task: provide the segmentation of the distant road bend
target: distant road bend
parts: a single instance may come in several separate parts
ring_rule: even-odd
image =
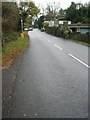
[[[28,33],[30,37],[30,45],[29,47],[21,57],[22,57],[21,64],[18,69],[17,76],[14,87],[13,92],[13,100],[11,108],[10,117],[13,118],[25,118],[23,117],[30,118],[87,118],[88,116],[88,70],[90,67],[88,64],[88,47],[83,45],[79,44],[53,36],[49,35],[36,29]]]

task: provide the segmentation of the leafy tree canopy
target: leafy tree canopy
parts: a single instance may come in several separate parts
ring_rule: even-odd
[[[79,22],[84,23],[88,23],[90,18],[90,13],[89,15],[90,9],[90,4],[82,5],[81,3],[75,4],[77,3],[72,2],[70,6],[66,11],[66,14],[65,19],[68,20],[72,21],[72,23],[78,23]]]

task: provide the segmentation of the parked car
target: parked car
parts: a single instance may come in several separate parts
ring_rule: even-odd
[[[43,28],[41,28],[41,32],[44,32],[46,30]]]
[[[31,27],[29,27],[29,31],[33,31],[33,28]]]
[[[28,31],[28,28],[23,29],[26,31]]]

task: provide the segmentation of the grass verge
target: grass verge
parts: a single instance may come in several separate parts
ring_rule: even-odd
[[[75,40],[76,43],[82,44],[87,46],[90,47],[90,43],[82,42],[84,41],[80,41],[76,40],[78,41]]]
[[[9,67],[11,64],[14,58],[15,59],[18,55],[22,54],[27,47],[29,43],[28,38],[28,36],[26,32],[25,34],[25,38],[23,38],[19,37],[17,40],[6,43],[4,47],[2,49],[2,67]]]
[[[64,40],[67,40],[78,43],[84,45],[88,46],[89,47],[90,47],[90,43],[85,42],[78,40],[66,39]]]

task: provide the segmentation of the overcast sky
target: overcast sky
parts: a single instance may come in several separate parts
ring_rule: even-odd
[[[42,5],[42,7],[45,7],[47,3],[59,2],[60,3],[60,7],[63,9],[64,9],[70,6],[71,4],[71,2],[79,3],[78,2],[85,4],[87,1],[87,4],[90,0],[32,0],[38,5]]]

